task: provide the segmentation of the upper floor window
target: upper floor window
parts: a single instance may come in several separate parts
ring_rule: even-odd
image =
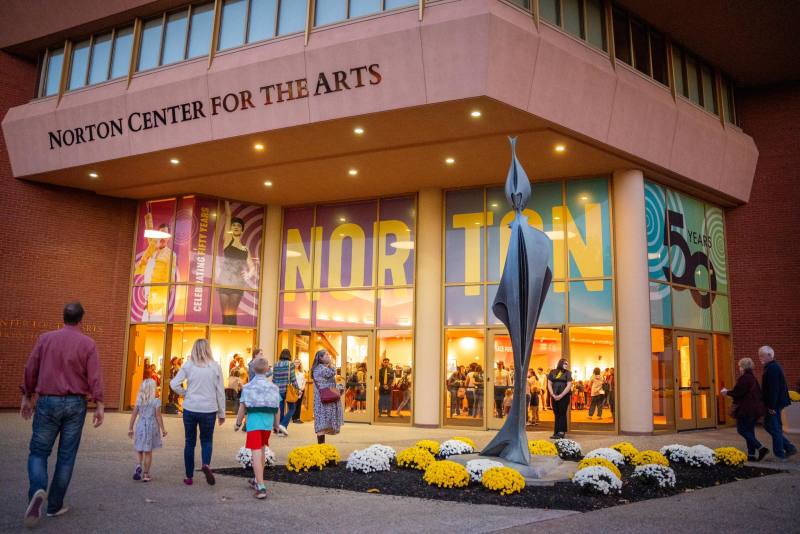
[[[717,99],[717,88],[714,70],[708,65],[676,45],[672,45],[672,54],[676,93],[681,95],[712,114],[719,114]]]
[[[137,69],[141,71],[209,54],[213,24],[213,3],[207,3],[201,5],[191,6],[147,21],[143,24]]]
[[[604,9],[602,0],[539,0],[539,18],[561,27],[569,33],[586,41],[598,49],[607,50]],[[522,7],[528,7],[526,2],[514,2],[518,4],[526,4]]]
[[[46,55],[44,74],[41,85],[41,96],[50,96],[58,94],[61,78],[64,55],[64,48],[62,47],[57,49],[49,50]]]
[[[416,5],[418,0],[316,0],[315,7],[314,26],[320,26],[335,23],[340,21],[374,14],[383,11],[396,9]]]
[[[292,0],[225,0],[222,8],[218,50],[224,50],[241,46],[245,44],[273,38],[277,36],[300,32],[305,29],[307,5],[304,1]]]
[[[734,86],[730,79],[723,76],[721,82],[721,94],[722,106],[725,118],[726,121],[738,125],[738,122],[735,111],[734,98]]]
[[[612,18],[613,22],[615,57],[620,61],[632,66],[637,70],[664,85],[668,85],[667,52],[664,36],[650,27],[642,21],[631,16],[621,9],[614,7]]]

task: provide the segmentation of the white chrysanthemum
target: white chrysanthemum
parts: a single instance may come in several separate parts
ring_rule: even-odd
[[[671,444],[663,447],[658,451],[667,458],[670,462],[677,463],[689,463],[689,459],[691,455],[689,447],[679,444]]]
[[[245,447],[241,447],[237,453],[235,459],[243,468],[247,468],[252,466],[252,453],[250,449]]]
[[[392,447],[380,444],[374,444],[367,447],[367,450],[371,450],[379,452],[385,455],[390,462],[395,461],[397,456],[396,451]]]
[[[674,488],[676,484],[676,476],[673,468],[655,464],[645,464],[647,465],[637,466],[634,470],[633,477],[640,478],[649,483],[657,485],[662,488]]]
[[[277,464],[277,459],[276,455],[269,447],[265,447],[264,452],[264,459],[265,467],[273,467]]]
[[[598,448],[589,452],[585,457],[588,458],[603,458],[611,462],[617,466],[623,466],[625,463],[625,459],[624,455],[617,451],[613,449],[609,448]]]
[[[450,456],[464,454],[470,454],[474,452],[474,449],[468,444],[459,440],[447,440],[440,445],[439,452],[439,457],[446,458]]]
[[[577,459],[581,456],[582,452],[580,444],[574,440],[563,438],[555,439],[555,445],[558,451],[559,455],[562,459]]]
[[[473,482],[480,482],[485,471],[491,468],[498,467],[505,467],[502,463],[494,460],[484,459],[474,459],[476,460],[471,460],[466,463],[466,468]]]
[[[350,471],[358,471],[364,473],[368,473],[380,471],[386,471],[390,470],[390,462],[388,456],[383,452],[377,449],[365,448],[367,449],[357,450],[353,451],[348,458],[346,468]]]
[[[620,492],[622,488],[622,481],[606,467],[598,466],[589,466],[578,471],[572,478],[572,482],[582,488],[590,491],[604,494],[608,494],[612,492]]]
[[[695,467],[713,466],[715,463],[715,455],[713,450],[703,445],[696,445],[689,448],[689,455],[687,461],[688,464]]]

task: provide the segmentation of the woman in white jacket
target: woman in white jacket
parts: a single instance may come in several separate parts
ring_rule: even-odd
[[[194,343],[190,357],[170,383],[172,390],[179,395],[184,396],[183,409],[183,418],[185,433],[184,459],[186,476],[184,483],[192,486],[193,478],[197,430],[199,426],[202,463],[202,469],[208,484],[213,485],[215,481],[213,473],[210,467],[215,418],[221,426],[225,419],[225,397],[222,372],[220,366],[213,358],[208,341],[204,339],[198,339]],[[185,380],[187,385],[183,386]]]

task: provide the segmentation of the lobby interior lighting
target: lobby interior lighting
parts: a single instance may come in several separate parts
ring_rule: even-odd
[[[171,158],[170,161],[171,164],[174,165],[178,165],[180,162],[180,160],[176,158]]]
[[[95,179],[99,178],[99,174],[95,172],[89,172],[88,175],[90,178]]]
[[[555,152],[560,153],[564,153],[566,149],[565,145],[561,144],[557,144],[554,148]]]
[[[358,174],[358,170],[354,168],[352,168],[348,170],[348,174],[351,176],[355,176]]]
[[[455,159],[452,157],[448,157],[445,159],[445,163],[449,165],[453,165],[455,163]]]
[[[255,143],[253,146],[253,148],[257,151],[262,151],[266,148],[265,147],[262,143]]]
[[[266,181],[264,181],[264,186],[267,187],[272,187],[273,183],[272,181],[268,180]]]
[[[395,249],[410,250],[414,249],[414,242],[409,240],[405,240],[403,241],[397,241],[393,242],[390,246]]]
[[[477,110],[473,110],[470,114],[470,116],[474,118],[478,118],[482,115],[481,111]]]
[[[161,239],[167,239],[171,237],[170,233],[159,230],[153,229],[144,229],[144,238]]]
[[[365,130],[361,127],[357,127],[353,130],[356,135],[363,135]]]

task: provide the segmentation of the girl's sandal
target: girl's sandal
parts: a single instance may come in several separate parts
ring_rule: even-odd
[[[142,476],[142,480],[143,482],[147,482],[151,481],[151,477],[150,477],[149,473],[145,472]]]

